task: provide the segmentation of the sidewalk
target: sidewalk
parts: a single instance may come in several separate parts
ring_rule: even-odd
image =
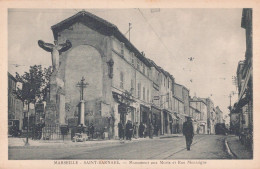
[[[179,137],[183,136],[183,134],[167,134],[159,136],[160,139],[168,138]]]
[[[93,146],[101,144],[120,144],[136,142],[143,141],[147,140],[145,141],[156,139],[169,138],[183,136],[179,134],[171,134],[167,135],[164,135],[156,137],[153,137],[153,139],[148,138],[150,137],[142,138],[136,138],[138,139],[132,138],[132,141],[124,140],[126,141],[114,140],[116,139],[110,140],[94,140],[82,142],[73,142],[70,140],[35,140],[29,139],[29,146],[25,146],[26,140],[26,138],[22,138],[10,137],[8,139],[8,147],[11,148],[29,148],[27,149],[34,148],[41,148],[54,147],[54,146],[58,148],[61,147],[78,147],[83,146],[81,147],[89,146]]]
[[[29,148],[27,149],[34,148],[40,148],[57,147],[55,148],[64,147],[72,147],[87,146],[91,146],[99,144],[120,144],[119,140],[99,140],[80,142],[73,142],[70,140],[35,140],[29,139],[29,146],[25,146],[26,138],[8,138],[8,147],[11,148]]]
[[[29,139],[29,146],[25,146],[26,138],[18,138],[10,137],[12,138],[8,138],[8,147],[11,148],[26,148],[30,149],[37,148],[50,148],[54,147],[58,148],[75,147],[84,147],[100,145],[105,144],[112,144],[116,145],[135,142],[143,141],[148,140],[152,140],[148,138],[136,138],[138,139],[133,138],[131,141],[127,140],[95,140],[80,142],[73,142],[70,140],[35,140]]]
[[[231,152],[235,157],[235,158],[240,159],[252,159],[253,157],[253,152],[252,152],[247,149],[246,148],[239,140],[238,136],[228,136],[226,139],[228,146]]]

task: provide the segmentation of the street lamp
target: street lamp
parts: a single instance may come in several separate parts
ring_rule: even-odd
[[[29,138],[28,140],[29,136],[29,102],[28,101],[24,101],[26,102],[24,103],[28,105],[27,116],[27,133],[25,146],[29,146],[30,145],[29,142]]]

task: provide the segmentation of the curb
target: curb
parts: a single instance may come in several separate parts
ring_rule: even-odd
[[[169,138],[178,137],[182,137],[182,135],[175,135],[171,136],[168,136],[160,137],[160,139]]]
[[[106,142],[106,141],[94,143],[89,143],[85,142],[85,144],[83,143],[68,143],[70,144],[62,143],[50,143],[52,144],[45,143],[43,143],[47,145],[42,145],[20,146],[8,146],[9,149],[36,149],[53,148],[63,148],[80,147],[88,147],[100,145],[104,144],[105,145],[109,144],[112,145],[128,144],[131,143],[144,141],[153,140],[151,139],[140,139],[136,140],[132,139],[133,140],[129,142],[127,141],[123,141],[117,140],[110,142]]]
[[[224,143],[225,143],[225,147],[229,155],[232,159],[237,159],[237,156],[233,153],[228,144],[227,139],[228,138],[225,138]]]
[[[72,144],[58,144],[60,145],[54,144],[48,145],[48,143],[45,144],[47,145],[33,146],[34,145],[30,146],[8,146],[8,149],[41,149],[48,148],[50,149],[55,147],[56,148],[62,148],[77,147],[88,147],[95,146],[99,145],[104,144],[104,143],[100,143],[88,144],[76,144],[78,143]],[[122,144],[119,142],[111,142],[109,143],[105,143],[106,144]]]

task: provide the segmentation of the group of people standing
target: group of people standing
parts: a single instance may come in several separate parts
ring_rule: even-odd
[[[119,124],[118,122],[118,127],[119,139],[121,140],[125,138],[127,139],[125,140],[130,140],[132,139],[134,127],[131,121],[129,120],[128,119],[126,126],[125,124],[125,128],[124,125],[120,122]]]
[[[154,131],[154,127],[152,123],[148,123],[150,124],[148,126],[147,124],[142,122],[138,125],[138,123],[137,122],[133,124],[132,121],[128,120],[125,126],[121,123],[123,122],[118,123],[118,127],[119,139],[121,140],[125,138],[127,139],[125,140],[131,140],[133,136],[134,137],[137,138],[138,135],[140,138],[144,138],[148,136],[151,138],[153,138]]]

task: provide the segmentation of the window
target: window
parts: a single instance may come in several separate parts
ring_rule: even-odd
[[[133,96],[134,92],[134,81],[135,80],[131,79],[131,93]]]
[[[121,42],[121,55],[124,56],[124,44],[125,43]]]
[[[168,88],[169,90],[170,83],[170,79],[168,79]]]
[[[137,58],[137,70],[140,70],[140,62]]]
[[[134,53],[131,53],[131,62],[134,67]]]
[[[147,102],[150,102],[149,97],[149,89],[147,89]]]
[[[166,84],[166,80],[164,76],[163,80],[164,78],[164,88]]]
[[[140,100],[141,94],[141,83],[138,83],[138,97]]]
[[[123,72],[120,72],[120,88],[123,89],[124,87],[124,76]]]
[[[145,87],[143,87],[143,100],[147,99],[145,97]]]
[[[145,75],[145,68],[146,68],[144,64],[143,66],[143,72]]]

